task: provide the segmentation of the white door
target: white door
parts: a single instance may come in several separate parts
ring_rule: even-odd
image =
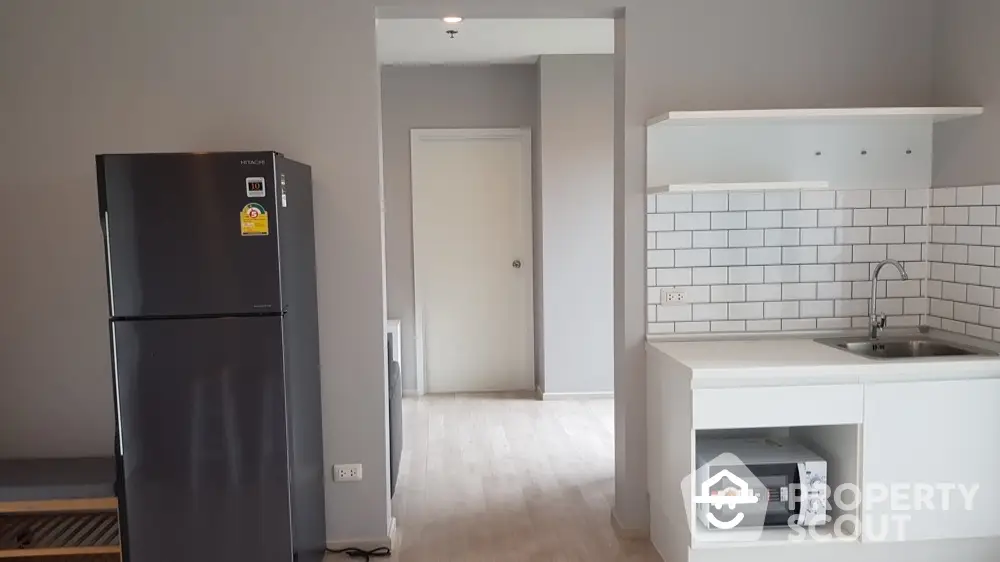
[[[413,130],[411,136],[414,266],[416,309],[418,387],[422,379],[426,392],[459,392],[529,390],[534,386],[533,351],[530,155],[530,133],[526,130]]]

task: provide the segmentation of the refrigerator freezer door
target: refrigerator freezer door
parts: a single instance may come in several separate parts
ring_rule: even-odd
[[[128,562],[215,562],[227,560],[246,562],[279,562],[292,560],[288,462],[282,351],[282,319],[278,317],[117,321],[111,324],[120,437],[119,450],[123,477],[123,529]]]
[[[161,154],[107,155],[98,157],[99,198],[105,237],[112,317],[215,315],[281,312],[278,240],[273,153],[221,153],[217,154]]]

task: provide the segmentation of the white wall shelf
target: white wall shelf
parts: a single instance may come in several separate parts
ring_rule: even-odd
[[[732,183],[675,184],[648,188],[649,193],[676,192],[715,192],[738,191],[762,191],[785,190],[804,190],[829,189],[831,183],[824,181],[788,181],[786,182],[766,182]]]
[[[756,110],[677,111],[673,111],[653,118],[647,121],[647,126],[670,126],[713,123],[728,124],[743,122],[751,123],[801,121],[831,121],[895,119],[929,119],[935,122],[940,122],[980,115],[985,111],[982,107],[873,107],[867,108],[774,109]]]

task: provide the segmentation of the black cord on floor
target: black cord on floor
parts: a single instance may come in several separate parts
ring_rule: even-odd
[[[370,562],[372,557],[387,557],[391,556],[391,550],[387,547],[380,547],[370,550],[364,550],[359,548],[349,547],[351,548],[337,549],[327,549],[329,552],[337,554],[345,554],[349,557],[354,558],[364,558],[366,562]]]

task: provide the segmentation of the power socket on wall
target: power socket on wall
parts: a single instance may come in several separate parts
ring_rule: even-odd
[[[661,289],[661,304],[666,306],[682,304],[686,301],[686,292],[682,290],[672,289]]]
[[[333,466],[333,480],[336,482],[345,482],[362,481],[362,464],[339,464]]]

